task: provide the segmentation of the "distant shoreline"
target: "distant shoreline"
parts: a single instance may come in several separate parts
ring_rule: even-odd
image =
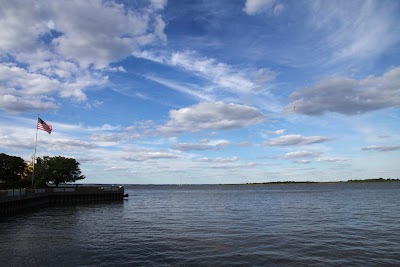
[[[289,181],[274,181],[270,182],[238,183],[231,183],[209,184],[188,184],[184,183],[180,184],[124,184],[125,187],[136,186],[140,187],[151,186],[214,186],[245,186],[250,185],[248,186],[255,185],[276,185],[299,184],[339,184],[362,183],[381,183],[400,182],[400,179],[395,179],[387,178],[389,179],[379,178],[374,178],[372,179],[349,180],[345,181]]]
[[[363,179],[357,180],[337,181],[328,181],[324,182],[308,181],[282,181],[268,182],[250,183],[230,184],[222,184],[225,185],[233,185],[231,186],[238,185],[275,185],[296,184],[326,184],[347,183],[368,183],[389,182],[400,182],[400,179],[395,179],[387,178],[389,179],[379,178],[375,178],[371,179]]]

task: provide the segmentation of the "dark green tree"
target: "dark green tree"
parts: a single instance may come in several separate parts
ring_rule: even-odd
[[[54,157],[48,157],[38,158],[35,167],[35,178],[36,186],[44,186],[48,182],[55,184],[57,188],[60,183],[70,182],[74,182],[81,179],[85,179],[85,176],[81,174],[81,171],[79,167],[79,162],[72,158],[68,158],[60,156],[56,156]]]
[[[15,156],[11,156],[4,153],[0,153],[0,187],[4,189],[17,188],[21,187],[21,182],[25,175],[26,165],[23,159],[19,157]]]

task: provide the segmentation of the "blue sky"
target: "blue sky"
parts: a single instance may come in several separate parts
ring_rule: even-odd
[[[290,1],[268,0],[202,1],[42,1],[1,1],[0,21],[0,147],[2,152],[29,160],[34,151],[37,114],[54,128],[51,136],[42,130],[38,132],[37,156],[63,156],[77,158],[88,183],[160,184],[177,183],[229,183],[287,181],[334,181],[371,178],[400,178],[400,2],[387,0],[375,1]]]

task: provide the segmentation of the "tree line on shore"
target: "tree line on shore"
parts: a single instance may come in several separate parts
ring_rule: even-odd
[[[0,189],[24,188],[28,188],[32,186],[32,181],[34,181],[34,187],[40,187],[38,188],[46,187],[48,183],[54,184],[56,186],[62,183],[73,182],[86,178],[81,173],[79,166],[81,164],[74,159],[60,156],[56,156],[52,157],[46,156],[42,158],[38,157],[34,165],[33,162],[27,163],[21,157],[8,155],[4,153],[0,153]],[[34,174],[34,180],[31,179]]]

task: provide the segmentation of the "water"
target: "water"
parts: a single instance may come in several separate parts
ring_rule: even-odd
[[[6,219],[0,220],[0,266],[7,266],[400,266],[400,183],[334,184],[305,184],[254,186],[137,186],[126,189],[130,199],[117,203],[89,204],[74,206],[57,206]]]

